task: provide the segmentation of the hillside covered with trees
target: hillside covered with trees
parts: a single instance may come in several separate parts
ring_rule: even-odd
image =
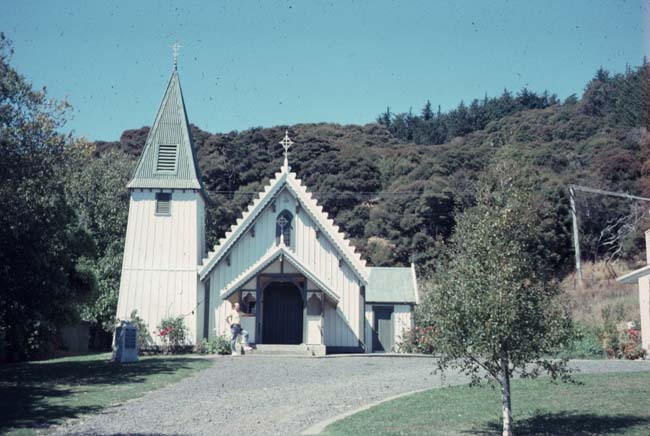
[[[282,149],[278,142],[286,128],[296,143],[289,156],[292,169],[301,177],[330,215],[353,240],[360,251],[373,265],[402,265],[413,262],[424,268],[434,265],[438,246],[452,233],[455,213],[473,204],[477,177],[494,157],[511,159],[529,168],[531,175],[538,178],[547,211],[546,248],[555,254],[559,274],[566,272],[572,262],[567,190],[570,183],[650,196],[649,133],[650,67],[646,64],[615,75],[600,69],[586,86],[582,96],[571,95],[563,102],[548,92],[538,93],[525,89],[515,93],[504,91],[502,95],[461,104],[449,112],[434,111],[428,100],[419,114],[382,112],[375,123],[363,125],[305,124],[213,134],[194,126],[192,131],[205,184],[213,201],[208,229],[211,243],[221,237],[282,163]],[[628,220],[615,221],[630,214],[631,204],[622,201],[584,196],[579,202],[585,257],[593,259],[616,250],[602,244],[609,238],[616,238],[620,256],[631,257],[638,253],[639,235]],[[117,149],[132,157],[139,155],[149,128],[125,131],[118,142],[97,142],[97,154]],[[609,225],[611,235],[601,233]]]

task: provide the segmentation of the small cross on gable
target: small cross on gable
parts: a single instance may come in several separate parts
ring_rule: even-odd
[[[173,52],[173,59],[174,69],[178,68],[177,67],[177,61],[180,49],[181,48],[184,46],[180,45],[178,41],[177,41],[169,48],[172,48]]]
[[[285,151],[284,153],[285,157],[284,162],[284,167],[288,168],[288,152],[289,148],[295,143],[289,138],[288,134],[288,129],[285,133],[285,137],[278,144],[282,145]]]

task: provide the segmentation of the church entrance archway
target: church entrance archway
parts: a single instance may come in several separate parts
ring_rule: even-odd
[[[263,343],[270,344],[299,344],[303,342],[303,300],[300,289],[293,282],[284,282],[276,281],[268,284],[264,290],[263,301],[263,314],[262,335]]]

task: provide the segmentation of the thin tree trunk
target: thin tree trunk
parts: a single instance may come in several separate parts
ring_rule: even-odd
[[[502,394],[503,422],[503,429],[502,436],[513,436],[512,425],[513,423],[510,390],[510,385],[509,362],[508,355],[506,351],[501,352],[500,364],[501,368],[499,381],[501,386]]]

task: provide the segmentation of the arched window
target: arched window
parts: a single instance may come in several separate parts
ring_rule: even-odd
[[[292,220],[293,216],[288,210],[284,210],[278,214],[276,221],[276,243],[279,244],[280,242],[280,236],[283,235],[284,237],[284,245],[290,245],[291,238]]]

